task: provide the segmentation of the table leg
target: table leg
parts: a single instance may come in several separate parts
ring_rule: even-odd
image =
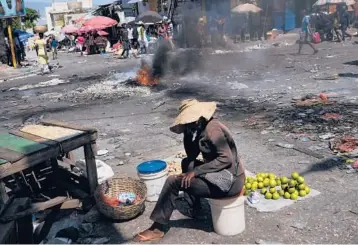
[[[93,195],[95,190],[98,185],[98,181],[96,164],[95,155],[94,153],[95,143],[91,144],[92,143],[84,145],[84,152],[86,164],[87,176],[89,183],[90,190],[90,194]]]

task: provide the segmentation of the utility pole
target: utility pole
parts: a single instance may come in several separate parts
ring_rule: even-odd
[[[9,42],[12,58],[13,67],[16,68],[17,66],[16,61],[15,50],[13,38],[12,33],[12,19],[10,18],[6,20],[8,21],[7,22],[8,26],[7,25],[8,31],[8,36]]]

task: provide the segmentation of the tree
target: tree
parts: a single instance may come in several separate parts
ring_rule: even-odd
[[[36,21],[40,18],[40,14],[35,10],[30,8],[26,8],[26,14],[23,18],[22,16],[22,21],[24,24],[25,29],[31,29],[35,27],[36,25]]]

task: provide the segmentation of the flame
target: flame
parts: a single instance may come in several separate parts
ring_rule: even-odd
[[[143,64],[141,68],[137,71],[136,82],[137,80],[138,84],[145,86],[153,86],[158,84],[159,83],[159,79],[155,77],[152,76],[151,68],[147,64]]]

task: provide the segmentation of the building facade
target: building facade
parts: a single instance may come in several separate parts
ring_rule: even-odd
[[[45,8],[46,18],[46,22],[49,30],[62,28],[65,25],[72,24],[73,20],[74,20],[85,14],[93,7],[92,0],[76,0],[78,1],[60,2],[53,2],[50,7]]]

